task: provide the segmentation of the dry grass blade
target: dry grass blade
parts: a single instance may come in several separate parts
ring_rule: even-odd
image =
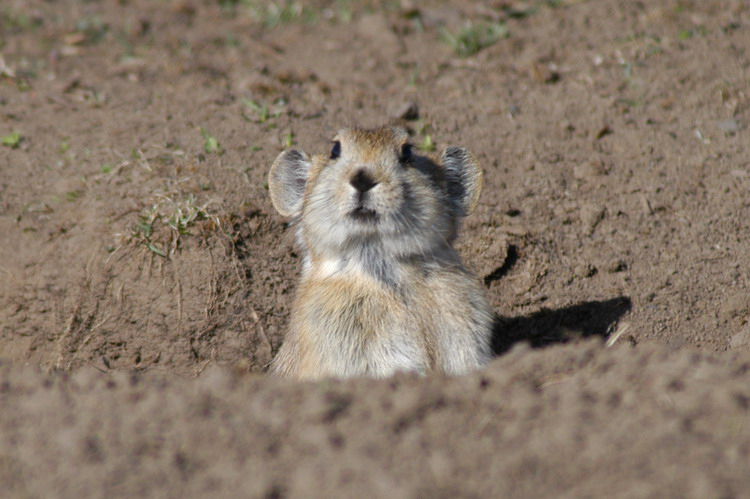
[[[606,348],[612,347],[615,343],[630,327],[630,323],[624,322],[618,326],[617,330],[608,338],[605,344]]]

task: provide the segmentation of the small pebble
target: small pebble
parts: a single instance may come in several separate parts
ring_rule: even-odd
[[[585,230],[589,235],[592,234],[597,225],[605,217],[605,211],[602,207],[594,205],[585,205],[581,208],[579,216],[584,226]]]
[[[619,259],[615,259],[617,260],[613,260],[606,264],[606,271],[610,273],[615,273],[625,271],[628,267],[626,261]]]
[[[575,275],[582,278],[589,278],[595,275],[598,271],[596,267],[589,263],[582,263],[575,266],[574,271]]]
[[[573,172],[574,177],[579,180],[584,179],[591,178],[605,174],[606,170],[603,164],[600,160],[594,160],[585,162],[574,167]]]
[[[742,348],[746,348],[750,347],[750,329],[746,327],[746,329],[738,333],[734,334],[730,340],[729,346],[733,349]]]
[[[735,118],[730,118],[732,119],[722,120],[717,123],[719,128],[723,131],[727,133],[733,133],[739,131],[739,125]]]

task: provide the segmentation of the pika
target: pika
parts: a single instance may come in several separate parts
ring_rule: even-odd
[[[436,156],[417,154],[408,142],[408,134],[403,128],[386,126],[374,129],[349,128],[337,132],[329,154],[309,156],[300,149],[285,150],[276,158],[268,175],[271,201],[280,214],[292,218],[303,259],[301,278],[293,305],[289,330],[269,370],[271,375],[300,379],[365,376],[380,378],[399,372],[462,374],[484,365],[490,357],[493,316],[482,284],[463,265],[453,246],[462,218],[470,214],[478,202],[483,183],[483,173],[475,156],[463,147],[448,147]]]

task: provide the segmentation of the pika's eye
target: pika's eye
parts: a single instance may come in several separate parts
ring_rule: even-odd
[[[410,144],[404,144],[401,149],[399,160],[402,163],[408,163],[411,161],[412,157],[412,145]]]
[[[341,153],[341,145],[340,141],[334,141],[333,144],[330,154],[330,159],[334,160],[335,159],[339,158]]]

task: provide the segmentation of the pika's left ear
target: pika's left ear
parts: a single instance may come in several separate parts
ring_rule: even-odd
[[[446,147],[441,154],[440,161],[444,168],[447,181],[447,186],[449,198],[456,203],[460,210],[459,216],[468,216],[475,208],[479,199],[483,185],[483,174],[477,158],[467,149],[460,147]]]

